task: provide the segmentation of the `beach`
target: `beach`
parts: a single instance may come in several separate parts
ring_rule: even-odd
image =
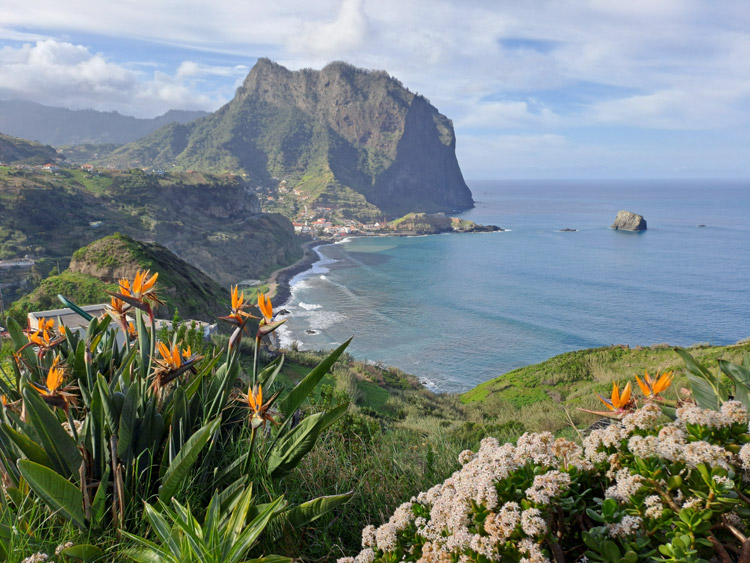
[[[291,280],[298,274],[311,268],[314,263],[320,259],[314,249],[319,246],[332,243],[324,240],[312,240],[302,244],[303,256],[298,261],[291,265],[273,272],[268,281],[269,287],[269,293],[276,305],[276,307],[280,307],[288,301],[291,295]]]

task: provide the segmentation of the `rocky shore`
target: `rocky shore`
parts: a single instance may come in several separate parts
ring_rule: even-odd
[[[330,242],[325,240],[315,240],[304,243],[302,246],[304,253],[302,258],[293,264],[277,271],[273,273],[269,279],[269,293],[272,297],[276,307],[280,307],[287,302],[291,295],[290,281],[296,275],[310,268],[319,258],[314,249],[318,246],[326,244],[330,244]]]

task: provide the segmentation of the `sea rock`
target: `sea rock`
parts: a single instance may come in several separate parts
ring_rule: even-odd
[[[621,210],[617,214],[616,218],[610,228],[616,230],[639,231],[647,230],[647,223],[643,216],[625,210]]]
[[[576,232],[577,230],[578,229],[570,228],[562,228],[564,229],[560,229],[559,232]]]

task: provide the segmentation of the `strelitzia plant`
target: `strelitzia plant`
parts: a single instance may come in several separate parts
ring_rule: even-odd
[[[218,492],[213,495],[202,523],[195,517],[189,506],[185,506],[172,498],[171,507],[161,502],[158,508],[147,503],[144,506],[144,517],[150,524],[160,543],[153,542],[134,534],[125,533],[126,537],[132,540],[141,547],[125,550],[124,555],[133,560],[144,563],[162,562],[167,563],[238,563],[246,561],[246,556],[270,521],[284,509],[286,504],[282,496],[261,508],[254,507],[251,485],[228,500]],[[293,559],[272,555],[251,560],[255,563],[290,563]]]
[[[657,371],[653,378],[649,374],[647,370],[646,370],[642,381],[637,374],[635,377],[638,385],[645,398],[654,399],[663,399],[658,395],[671,386],[674,377],[672,371],[668,371],[661,374]]]
[[[213,467],[206,454],[234,425],[236,387],[242,376],[239,344],[251,316],[243,294],[232,288],[230,321],[236,327],[226,350],[198,356],[175,341],[157,343],[153,326],[153,305],[161,302],[157,296],[157,274],[139,270],[133,281],[120,280],[120,292],[113,294],[107,314],[97,319],[61,297],[63,302],[90,322],[85,334],[53,327],[48,320],[27,336],[11,318],[7,324],[16,349],[10,383],[0,377],[0,394],[5,396],[0,414],[0,471],[13,494],[23,495],[26,484],[51,510],[85,530],[110,524],[122,530],[140,513],[143,501],[169,504],[174,496],[180,496],[187,478],[197,479],[208,489],[228,487],[227,493],[249,484],[249,464],[241,461],[227,468]],[[244,401],[249,410],[251,433],[272,419],[274,431],[264,435],[261,448],[247,452],[245,460],[257,454],[262,463],[255,464],[275,479],[293,468],[314,445],[322,432],[344,414],[346,406],[310,416],[294,427],[291,416],[347,347],[344,343],[285,395],[276,390],[264,403],[263,393],[272,388],[284,361],[281,355],[262,370],[257,369],[260,341],[282,324],[272,319],[273,311],[270,299],[262,295],[258,304],[263,315],[257,332],[252,382]],[[298,527],[349,500],[347,494],[284,508],[284,520]],[[130,315],[134,315],[134,336],[119,344],[112,320],[124,331],[131,327]],[[269,410],[277,403],[278,413]]]

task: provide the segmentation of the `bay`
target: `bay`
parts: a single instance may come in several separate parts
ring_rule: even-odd
[[[617,181],[487,181],[470,183],[477,207],[460,216],[484,224],[496,224],[509,230],[497,233],[449,234],[420,237],[364,237],[318,248],[322,261],[293,280],[292,296],[285,306],[291,313],[280,338],[286,346],[295,340],[302,349],[328,349],[354,335],[350,351],[356,357],[395,366],[415,374],[440,391],[463,391],[514,368],[538,362],[565,351],[615,344],[650,345],[661,343],[684,346],[696,343],[731,344],[750,335],[750,185],[745,181]],[[649,229],[642,233],[617,232],[608,228],[620,208],[644,215]],[[559,232],[570,227],[576,232]]]

